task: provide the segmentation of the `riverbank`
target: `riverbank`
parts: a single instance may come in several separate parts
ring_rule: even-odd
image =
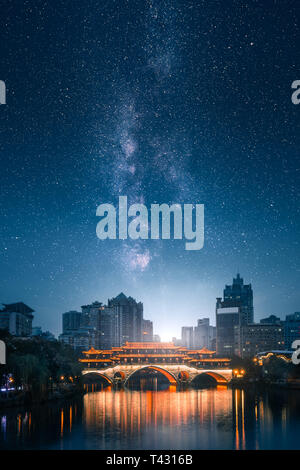
[[[19,406],[28,405],[43,404],[49,402],[65,399],[71,398],[77,396],[83,395],[84,391],[81,386],[71,384],[67,384],[54,390],[50,390],[45,393],[41,394],[34,394],[30,391],[26,391],[8,392],[5,397],[5,392],[0,395],[0,410],[12,407]]]
[[[294,390],[300,390],[300,382],[298,379],[292,380],[273,380],[275,381],[270,380],[266,381],[267,380],[252,380],[254,381],[243,379],[233,379],[230,383],[232,388],[243,388],[243,389],[251,387],[264,388],[268,389],[270,388],[274,389],[275,388],[279,389]]]

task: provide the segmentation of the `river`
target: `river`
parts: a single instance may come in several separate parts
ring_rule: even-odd
[[[159,390],[114,390],[109,387],[99,391],[89,392],[84,395],[58,403],[50,403],[23,408],[11,408],[7,410],[0,410],[0,449],[107,449],[112,450],[133,449],[300,449],[299,437],[300,433],[300,391],[274,390],[265,391],[243,390],[233,390],[221,387],[210,389],[193,389],[179,390],[172,386]]]

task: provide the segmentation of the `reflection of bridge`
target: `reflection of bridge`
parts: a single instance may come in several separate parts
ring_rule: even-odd
[[[215,352],[206,349],[196,350],[188,350],[184,347],[176,346],[172,343],[126,343],[125,346],[108,350],[96,350],[92,348],[88,351],[83,352],[84,358],[79,360],[86,366],[82,373],[85,378],[100,377],[109,384],[120,383],[126,385],[129,380],[137,373],[141,371],[145,373],[156,373],[164,375],[172,385],[183,383],[190,384],[200,377],[210,377],[215,380],[218,385],[225,385],[232,379],[232,372],[229,359],[215,357]]]

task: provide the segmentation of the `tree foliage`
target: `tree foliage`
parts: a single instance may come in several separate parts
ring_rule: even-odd
[[[20,338],[14,337],[5,332],[0,330],[0,338],[5,342],[7,350],[7,364],[0,367],[0,383],[5,383],[7,376],[11,374],[16,385],[33,392],[39,392],[48,390],[55,384],[61,383],[63,378],[64,383],[79,383],[80,380],[81,366],[78,361],[78,356],[71,347],[57,341],[50,341],[40,337],[28,338]]]

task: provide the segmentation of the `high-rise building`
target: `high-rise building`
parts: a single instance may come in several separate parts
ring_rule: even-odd
[[[73,348],[79,351],[85,350],[89,350],[92,347],[96,349],[98,348],[99,344],[99,336],[98,334],[93,327],[80,327],[77,331],[73,332],[72,337],[72,344],[71,344]]]
[[[108,300],[108,307],[115,307],[116,312],[119,318],[119,325],[120,345],[126,344],[126,341],[131,342],[140,342],[142,339],[142,331],[143,309],[143,304],[140,302],[136,302],[136,300],[131,297],[126,297],[124,293],[120,293],[117,297]]]
[[[64,342],[76,349],[88,349],[92,347],[97,350],[102,349],[108,349],[122,346],[126,341],[137,342],[142,340],[142,326],[144,326],[148,337],[147,341],[153,340],[153,329],[152,322],[146,319],[143,325],[143,305],[141,302],[137,303],[132,297],[127,297],[122,293],[115,298],[108,300],[107,307],[100,302],[96,301],[91,304],[81,306],[82,312],[71,311],[63,314],[63,333],[59,336],[59,340]]]
[[[88,327],[81,327],[77,330],[71,330],[66,332],[59,335],[59,341],[63,342],[69,345],[74,349],[79,351],[88,350],[93,347],[96,348],[98,341],[98,336],[94,328]]]
[[[194,329],[193,336],[193,347],[197,349],[205,348],[212,349],[213,341],[216,335],[216,327],[210,326],[210,318],[205,318],[201,319],[198,319],[197,325]]]
[[[216,326],[217,330],[216,337],[216,342],[217,354],[231,356],[241,354],[241,340],[240,329],[243,325],[252,324],[254,320],[253,295],[251,284],[244,284],[243,277],[242,279],[239,273],[233,280],[232,285],[225,285],[225,288],[223,292],[223,298],[217,298],[216,309]]]
[[[82,309],[80,323],[80,329],[85,329],[85,331],[89,331],[91,336],[93,337],[94,344],[92,345],[95,349],[99,349],[101,346],[101,315],[105,308],[101,302],[96,301],[91,304],[84,305],[80,308]]]
[[[244,284],[243,278],[241,278],[239,272],[236,278],[233,279],[232,285],[226,285],[224,291],[223,290],[224,301],[236,301],[239,303],[235,306],[240,306],[241,318],[241,323],[244,324],[253,323],[254,321],[253,295],[253,292],[251,284]]]
[[[216,311],[216,344],[217,354],[226,357],[231,357],[235,355],[240,356],[240,340],[241,314],[241,307],[236,305],[236,301],[222,301],[221,298],[217,298]]]
[[[272,322],[264,323],[261,322],[256,324],[241,325],[241,356],[244,358],[249,357],[249,358],[253,357],[258,353],[273,350],[281,350],[285,349],[284,338],[284,329],[282,323],[270,323]]]
[[[98,330],[100,326],[100,316],[101,312],[104,308],[102,303],[98,301],[96,301],[91,304],[89,304],[81,306],[82,311],[81,313],[81,317],[80,326],[83,327],[92,327]]]
[[[292,345],[293,341],[298,340],[300,339],[300,312],[295,312],[294,314],[286,315],[286,319],[284,323],[284,331],[285,345],[285,349],[290,350],[292,349]]]
[[[106,306],[101,310],[100,321],[100,349],[110,349],[113,347],[117,347],[121,346],[120,333],[120,317],[115,306]]]
[[[77,330],[80,328],[81,320],[81,312],[74,311],[70,311],[62,314],[63,332],[64,333],[71,331]]]
[[[4,308],[0,312],[0,328],[8,331],[11,335],[18,336],[32,336],[32,323],[34,316],[31,314],[35,311],[21,301],[16,303],[8,304],[3,304]]]
[[[100,345],[99,316],[99,311],[103,304],[96,302],[92,303],[94,304],[82,306],[82,312],[72,311],[66,312],[62,314],[63,324],[63,333],[59,336],[59,340],[78,350],[87,350],[92,347],[98,349]]]
[[[193,347],[194,342],[193,339],[193,327],[183,326],[181,330],[181,340],[182,346],[184,346],[188,348],[188,349],[192,349]]]
[[[153,342],[153,322],[149,320],[143,319],[142,322],[142,341],[145,342]]]
[[[212,349],[212,347],[215,347],[216,327],[210,325],[210,318],[204,318],[202,319],[198,319],[197,326],[186,326],[182,327],[181,332],[181,340],[178,340],[178,344],[186,347],[189,349],[194,349],[192,348],[200,349],[204,348],[208,349]],[[176,337],[173,341],[177,342]]]

